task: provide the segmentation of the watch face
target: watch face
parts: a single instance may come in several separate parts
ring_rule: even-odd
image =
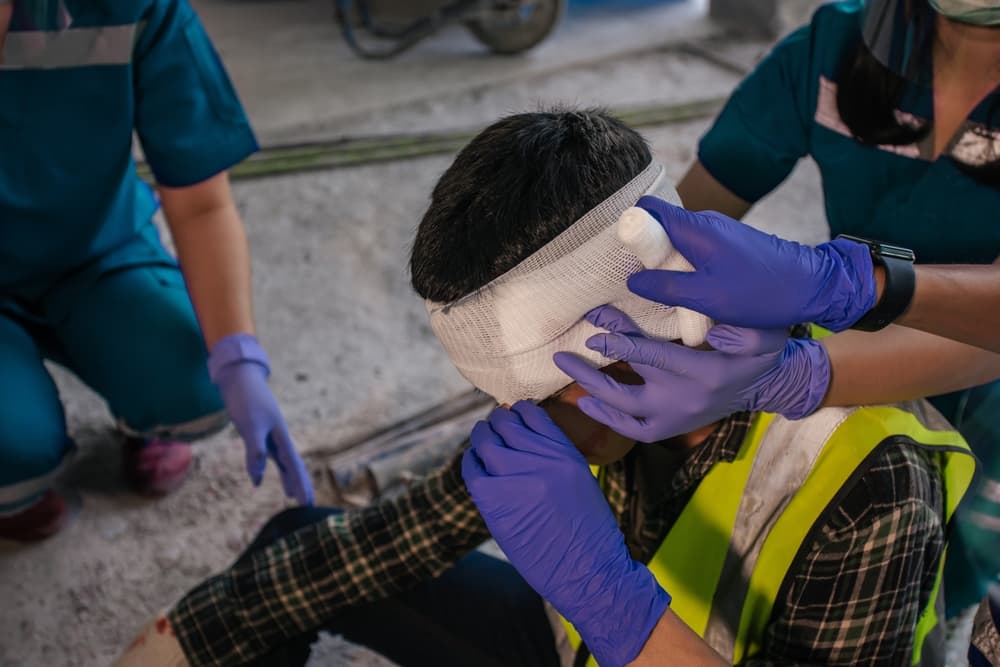
[[[883,243],[873,240],[845,234],[841,234],[836,238],[841,238],[863,244],[868,246],[873,256],[877,258],[882,257],[889,257],[911,262],[915,262],[915,254],[910,249]]]
[[[877,248],[875,250],[876,253],[884,257],[890,257],[906,261],[913,262],[915,261],[915,255],[912,250],[896,246],[886,244],[876,243]]]

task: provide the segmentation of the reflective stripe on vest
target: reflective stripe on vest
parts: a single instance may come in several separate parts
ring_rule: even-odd
[[[825,409],[797,422],[764,413],[756,416],[734,461],[716,463],[702,480],[648,566],[673,599],[671,609],[720,654],[737,665],[761,650],[766,628],[786,574],[814,527],[827,511],[839,491],[864,470],[878,446],[898,435],[939,453],[947,522],[969,484],[976,465],[965,441],[928,403],[922,401],[896,407]],[[923,642],[938,621],[934,609],[938,584],[922,614],[915,633],[914,664],[919,664]],[[570,624],[564,622],[572,646],[578,648],[581,640]],[[586,664],[597,665],[591,657]]]
[[[3,48],[3,57],[0,69],[53,69],[103,65],[125,65],[131,62],[134,44],[141,24],[127,24],[125,25],[93,27],[46,31],[17,31],[8,33]]]

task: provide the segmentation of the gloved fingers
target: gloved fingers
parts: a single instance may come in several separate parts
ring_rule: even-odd
[[[482,474],[478,477],[490,477],[502,474],[496,467],[497,455],[494,453],[507,448],[503,438],[495,432],[488,421],[480,420],[474,426],[470,435],[471,446],[469,450],[475,458],[475,465],[477,470],[481,470]],[[465,476],[465,470],[469,454],[468,451],[463,460],[463,478],[468,480]],[[496,408],[495,411],[504,409]]]
[[[480,443],[498,446],[504,446],[503,440],[494,432],[490,424],[487,420],[478,420],[474,426],[470,434],[470,442],[472,448],[476,448]],[[504,408],[496,408],[493,410],[500,410]]]
[[[709,257],[717,246],[716,239],[720,231],[712,218],[702,213],[692,212],[651,195],[645,195],[637,201],[636,206],[644,209],[659,222],[666,232],[674,248],[697,268]]]
[[[554,362],[558,368],[571,377],[584,389],[591,395],[619,407],[624,407],[639,400],[643,385],[628,385],[620,383],[601,371],[593,368],[584,360],[574,354],[565,352],[558,352],[553,355]]]
[[[267,458],[264,442],[252,435],[243,437],[245,449],[246,467],[249,476],[255,487],[259,486],[262,481],[266,466]]]
[[[296,449],[286,426],[282,424],[273,430],[269,438],[269,451],[280,471],[284,491],[287,497],[294,499],[302,505],[308,506],[313,504],[314,496],[310,474]]]
[[[628,363],[646,380],[649,380],[648,373],[643,367],[669,371],[673,371],[688,358],[694,359],[702,355],[702,351],[692,349],[679,344],[667,341],[659,341],[643,337],[631,336],[623,336],[616,333],[592,336],[586,343],[588,347],[611,359]]]
[[[593,309],[587,313],[585,317],[588,322],[597,327],[614,333],[644,335],[643,333],[627,314],[615,307],[607,304]]]
[[[715,350],[728,354],[746,356],[754,356],[778,352],[784,348],[788,338],[788,329],[760,329],[740,327],[728,325],[716,325],[708,332],[707,341]]]
[[[617,433],[641,442],[653,442],[662,438],[648,435],[647,423],[645,419],[632,416],[621,410],[593,397],[583,397],[578,402],[578,408],[592,419],[607,426]]]
[[[522,418],[520,414],[512,409],[497,408],[489,415],[488,420],[493,433],[502,441],[502,446],[509,450],[531,455],[537,465],[539,457],[546,459],[562,459],[569,453],[575,458],[579,454],[565,435],[557,429],[548,428],[546,433],[535,432]],[[490,461],[484,461],[491,473]],[[552,433],[558,437],[552,438],[547,433]],[[480,451],[481,459],[484,454]],[[508,470],[505,474],[511,474]]]
[[[520,415],[510,409],[500,407],[493,410],[487,419],[493,438],[483,433],[478,441],[474,443],[482,459],[482,450],[488,447],[502,447],[524,451],[530,451],[541,452],[548,444],[539,442],[547,439],[527,428]],[[484,461],[492,474],[488,461]]]
[[[283,460],[278,446],[275,439],[275,433],[273,432],[267,436],[267,449],[268,455],[276,464],[283,479],[288,468]]]
[[[471,492],[471,487],[484,479],[489,478],[489,474],[475,449],[471,447],[463,454],[461,470],[463,479]],[[479,422],[480,424],[486,422]]]
[[[515,476],[529,474],[537,474],[546,458],[530,451],[525,451],[492,441],[479,440],[473,447],[484,469],[491,478],[511,478]]]
[[[642,298],[668,306],[676,306],[688,308],[700,313],[705,307],[713,302],[712,294],[707,294],[706,277],[699,273],[656,269],[645,269],[629,276],[627,280],[628,289]],[[718,317],[717,313],[706,312],[710,317]]]
[[[510,444],[492,425],[492,421],[503,421],[513,423],[520,423],[519,417],[502,408],[497,408],[494,412],[498,413],[496,417],[489,415],[490,422],[480,421],[474,427],[470,437],[471,447],[486,474],[492,477],[501,477],[531,472],[537,469],[540,458],[532,452],[525,452]],[[510,439],[519,441],[530,436],[507,429],[512,434]]]
[[[544,409],[532,402],[523,400],[515,403],[511,409],[520,416],[525,426],[530,430],[556,443],[565,445],[570,450],[577,451],[568,437],[551,418]]]

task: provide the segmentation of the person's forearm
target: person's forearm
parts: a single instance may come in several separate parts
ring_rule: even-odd
[[[911,305],[895,325],[874,333],[846,331],[823,340],[831,361],[831,385],[823,405],[830,406],[894,402],[965,389],[1000,378],[1000,327],[1000,264],[977,266],[945,266],[921,265],[916,267],[916,287]],[[880,298],[885,276],[877,266],[875,275]]]
[[[672,667],[717,667],[729,664],[681,620],[669,607],[660,619],[638,656],[630,663],[630,667],[662,667],[668,665]]]
[[[677,184],[676,188],[679,196],[685,208],[691,211],[717,211],[737,220],[742,218],[750,209],[752,205],[731,192],[714,178],[699,161],[695,161]]]
[[[231,195],[226,174],[220,174],[205,182],[188,188],[173,189],[159,188],[164,212],[177,249],[180,264],[208,349],[225,336],[237,333],[254,333],[250,276],[250,261],[246,234]]]
[[[917,267],[915,292],[910,307],[896,323],[994,351],[1000,353],[1000,264],[985,266],[935,266],[923,265]]]
[[[823,405],[830,406],[889,403],[945,393],[975,386],[1000,378],[1000,355],[975,347],[913,329],[893,325],[875,333],[848,331],[830,336],[822,341],[831,361],[831,384]]]

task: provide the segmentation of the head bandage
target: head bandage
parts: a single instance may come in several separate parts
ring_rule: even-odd
[[[584,346],[587,338],[602,331],[582,318],[597,305],[610,304],[625,312],[648,337],[661,340],[681,340],[691,346],[703,343],[712,321],[699,314],[680,308],[669,308],[643,299],[627,291],[626,278],[644,267],[692,271],[691,265],[671,245],[663,228],[644,210],[632,208],[641,195],[652,194],[678,205],[679,199],[662,166],[654,161],[639,175],[514,268],[474,292],[450,304],[426,302],[432,328],[458,370],[470,382],[502,403],[544,399],[573,381],[555,366],[551,356],[558,351],[575,352],[600,368],[615,362]],[[619,239],[619,231],[638,252],[632,250]]]

